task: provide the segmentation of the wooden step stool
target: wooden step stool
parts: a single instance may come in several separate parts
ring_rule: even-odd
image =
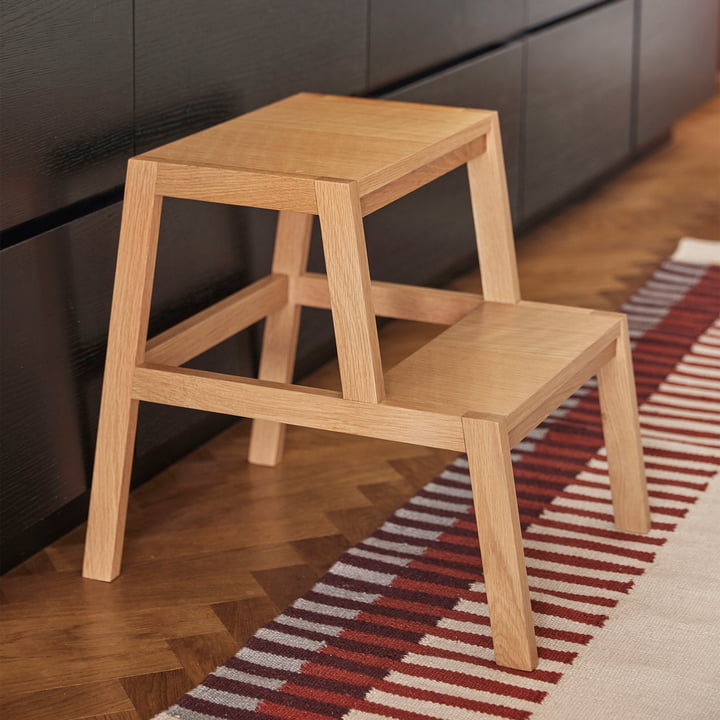
[[[497,663],[528,671],[537,666],[537,652],[509,449],[595,373],[598,378],[616,524],[620,529],[647,532],[649,516],[626,320],[624,315],[521,301],[497,115],[488,111],[308,94],[299,94],[129,160],[84,563],[84,576],[109,581],[119,575],[138,405],[141,400],[254,418],[249,453],[250,462],[274,466],[281,458],[285,423],[467,452]],[[147,342],[148,320],[162,198],[174,197],[279,210],[272,274]],[[484,296],[370,281],[362,217],[461,165],[467,164]],[[332,309],[343,393],[291,385],[301,305]],[[258,380],[182,368],[185,362],[261,319],[267,318]],[[375,315],[445,324],[452,326],[383,376]],[[327,276],[305,272],[313,214],[320,218]]]

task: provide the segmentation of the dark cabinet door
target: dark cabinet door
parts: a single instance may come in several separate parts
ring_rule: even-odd
[[[531,27],[537,25],[554,20],[582,9],[594,4],[597,4],[598,0],[526,0],[526,25]]]
[[[2,452],[0,456],[0,527],[3,570],[84,520],[94,451],[120,215],[119,204],[0,251],[0,413],[3,418]],[[221,206],[205,206],[200,214],[179,201],[166,201],[152,306],[151,332],[158,332],[244,284],[246,261],[241,229]],[[232,422],[225,416],[141,403],[133,480],[146,480]],[[251,338],[247,332],[229,340],[195,360],[192,364],[210,370],[242,374],[254,373]]]
[[[590,11],[568,21],[530,35],[526,43],[527,59],[526,115],[524,139],[524,171],[523,212],[526,220],[557,204],[577,189],[620,163],[630,152],[630,126],[632,78],[633,0],[624,0]]]
[[[459,270],[477,262],[466,168],[461,167],[451,173],[366,217],[366,233],[372,274],[376,279],[419,284],[438,283],[446,280]],[[517,196],[521,106],[522,48],[518,42],[497,51],[387,95],[387,99],[495,109],[500,113],[506,159],[513,197]]]
[[[220,0],[178,3],[173,0],[154,0],[135,4],[137,144],[140,151],[233,117],[298,91],[311,91],[348,94],[364,91],[366,77],[366,33],[367,9],[365,0]]]
[[[505,40],[520,30],[523,23],[523,0],[435,0],[370,0],[369,57],[368,75],[370,89],[394,82],[450,60]]]
[[[0,229],[6,229],[120,185],[124,181],[125,161],[132,154],[133,93],[132,0],[78,0],[70,3],[57,0],[2,0],[0,9]]]
[[[639,15],[636,143],[640,148],[664,133],[681,116],[714,95],[716,86],[718,27],[718,0],[639,0]]]

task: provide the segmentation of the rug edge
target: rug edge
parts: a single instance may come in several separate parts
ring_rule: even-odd
[[[720,264],[720,241],[712,240],[707,240],[689,237],[683,237],[679,242],[677,247],[671,258],[672,261],[696,264]]]

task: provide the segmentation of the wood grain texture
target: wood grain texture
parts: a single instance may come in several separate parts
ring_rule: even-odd
[[[401,198],[434,180],[463,165],[473,158],[485,151],[486,146],[485,137],[480,137],[424,165],[364,196],[361,200],[362,215],[367,215]]]
[[[623,317],[616,343],[615,356],[600,368],[597,376],[602,415],[604,439],[607,455],[615,519],[615,524],[621,529],[644,533],[650,530],[650,512],[647,497],[647,490],[631,352],[626,318]]]
[[[156,165],[132,159],[129,163],[116,270],[115,286],[109,334],[88,526],[88,534],[83,572],[86,577],[109,581],[118,575],[121,561],[126,512],[139,403],[131,397],[132,374],[135,366],[143,360],[146,343],[162,201],[155,193]]]
[[[290,279],[292,294],[282,307],[276,309],[269,315],[265,324],[258,375],[258,379],[289,383],[293,380],[301,311],[296,290],[297,277],[306,270],[309,251],[313,217],[306,214],[280,212],[276,232],[272,271]],[[255,419],[253,423],[250,442],[249,461],[261,465],[276,465],[281,459],[285,433],[285,424],[271,421]]]
[[[486,137],[486,152],[470,160],[467,164],[476,239],[482,280],[483,296],[488,301],[506,303],[517,303],[520,299],[520,292],[512,226],[498,117],[494,115],[491,128]]]
[[[349,400],[376,403],[384,398],[384,385],[375,315],[370,288],[370,281],[359,193],[356,183],[317,182],[316,189],[338,356],[344,397]]]
[[[172,195],[209,200],[215,193],[218,200],[303,212],[315,212],[308,204],[310,181],[329,179],[356,181],[363,197],[399,180],[478,139],[487,132],[492,115],[488,111],[306,93],[300,93],[285,99],[145,153],[139,157],[161,164],[158,173],[159,191]]]
[[[537,666],[538,660],[515,488],[507,430],[503,421],[469,414],[462,418],[483,567],[495,656],[498,664],[529,671]]]
[[[293,177],[266,172],[213,167],[202,160],[194,162],[161,162],[158,173],[158,192],[164,196],[179,198],[269,209],[311,213],[317,213],[312,179],[300,176]],[[263,144],[264,140],[257,138],[240,138],[240,142]],[[158,157],[158,153],[147,157]],[[227,142],[233,142],[229,137]]]
[[[592,376],[611,356],[621,316],[525,302],[514,305],[484,302],[481,306],[392,368],[385,376],[388,401],[410,408],[462,417],[469,412],[489,414],[504,418],[513,444],[519,441],[566,398]]]
[[[261,568],[294,583],[284,568],[304,563],[318,576],[347,546],[351,535],[370,532],[456,455],[451,452],[290,427],[283,464],[272,469],[245,464],[250,423],[240,422],[130,494],[126,562],[122,578],[111,585],[84,582],[80,576],[84,527],[80,527],[0,579],[0,627],[5,655],[21,642],[23,657],[37,657],[36,675],[49,678],[40,686],[29,688],[19,676],[6,676],[7,663],[0,666],[4,681],[0,711],[22,707],[52,708],[59,692],[71,696],[78,676],[95,675],[101,666],[109,683],[154,672],[142,666],[154,642],[226,631],[239,644],[279,610],[249,573]],[[720,211],[715,182],[718,174],[720,101],[716,100],[677,125],[672,142],[633,165],[593,194],[519,238],[517,249],[523,295],[532,300],[569,303],[601,309],[616,309],[672,251],[681,235],[719,239]],[[386,325],[380,333],[386,366],[394,365],[443,328],[400,321]],[[98,691],[75,694],[76,704],[61,720],[148,720],[149,716],[117,709],[118,696],[110,694],[104,707],[98,699],[105,696]],[[73,672],[50,672],[63,656],[58,646],[49,644],[55,628],[84,626],[92,619],[104,632],[88,645],[76,646]],[[319,502],[334,488],[333,504],[316,511],[301,534],[296,523],[298,503]],[[339,389],[337,366],[331,363],[305,381]],[[452,284],[469,292],[479,292],[479,278],[474,271]],[[200,546],[173,542],[179,524]],[[148,623],[130,622],[131,617],[155,610]],[[116,655],[116,646],[133,641],[134,652]],[[299,574],[295,597],[302,593],[308,577]],[[158,558],[153,555],[163,538],[164,555]],[[113,644],[107,642],[107,628],[113,628]],[[265,499],[263,505],[251,504],[258,495]],[[176,670],[182,662],[173,653]],[[247,506],[254,517],[249,524]],[[203,662],[201,654],[191,664]]]
[[[190,369],[148,365],[136,368],[133,381],[133,397],[151,402],[166,404],[327,430],[386,439],[394,438],[406,442],[433,447],[444,447],[461,451],[463,447],[459,415],[436,408],[428,409],[408,407],[409,403],[401,401],[375,402],[352,402],[336,391],[233,376]]]

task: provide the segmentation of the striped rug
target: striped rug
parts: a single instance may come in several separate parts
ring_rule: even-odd
[[[683,241],[678,251],[623,308],[629,315],[653,523],[647,537],[614,530],[596,386],[590,382],[512,451],[540,658],[539,668],[530,673],[498,668],[494,664],[466,459],[460,457],[364,541],[347,552],[307,594],[255,634],[240,651],[157,719],[358,720],[460,720],[588,717],[593,706],[599,707],[597,718],[712,717],[720,702],[706,668],[698,667],[690,686],[697,708],[673,716],[672,699],[664,700],[666,713],[644,715],[634,697],[622,702],[626,712],[607,715],[588,687],[601,699],[614,693],[602,677],[603,667],[623,668],[614,684],[630,677],[630,694],[651,693],[647,685],[632,685],[633,677],[644,677],[631,634],[618,638],[610,661],[585,662],[613,625],[622,628],[621,616],[674,537],[678,536],[713,482],[720,483],[720,266],[711,262],[719,244]],[[717,646],[717,628],[699,630],[698,637]],[[679,697],[660,676],[655,691]],[[674,616],[671,604],[667,626],[674,629],[687,619]],[[683,644],[668,631],[656,644]],[[682,579],[662,595],[682,592]],[[653,593],[640,617],[653,613]],[[689,606],[702,601],[703,585]],[[649,699],[645,713],[658,710]]]

